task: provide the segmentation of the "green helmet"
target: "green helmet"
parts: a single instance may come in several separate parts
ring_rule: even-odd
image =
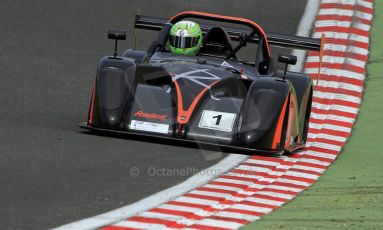
[[[190,21],[180,21],[173,25],[170,31],[169,38],[168,47],[170,51],[175,54],[188,55],[196,55],[201,47],[202,41],[202,32],[199,25],[197,23]]]

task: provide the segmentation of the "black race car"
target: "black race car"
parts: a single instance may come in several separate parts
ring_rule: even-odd
[[[152,17],[136,16],[135,27],[140,29],[159,30],[159,35],[146,52],[133,49],[126,50],[121,56],[117,56],[117,40],[125,40],[126,34],[120,31],[108,31],[108,38],[115,39],[115,55],[102,58],[99,64],[89,110],[88,121],[79,125],[83,128],[92,130],[163,138],[179,143],[190,142],[258,153],[280,154],[297,150],[305,145],[308,130],[313,90],[312,80],[308,75],[287,71],[287,64],[296,64],[296,56],[284,54],[279,55],[278,61],[286,64],[284,71],[278,71],[270,52],[270,45],[320,51],[322,40],[302,37],[276,34],[266,34],[258,24],[248,19],[190,11],[177,14],[169,20]],[[198,20],[245,26],[249,29],[225,27],[200,23],[204,35],[202,46],[197,56],[174,55],[167,50],[168,35],[172,25],[186,17]],[[237,52],[248,43],[254,43],[258,45],[254,53],[255,61],[244,61],[237,58]],[[236,41],[237,46],[233,47],[232,41]]]

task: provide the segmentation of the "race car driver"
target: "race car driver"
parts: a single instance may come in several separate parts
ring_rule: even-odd
[[[202,43],[202,32],[200,27],[197,23],[190,21],[180,21],[173,25],[170,31],[169,38],[168,47],[171,53],[175,54],[184,55],[195,56],[199,51],[201,47]]]

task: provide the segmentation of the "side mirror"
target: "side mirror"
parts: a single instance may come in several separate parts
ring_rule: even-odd
[[[119,40],[126,40],[126,33],[124,31],[110,30],[108,32],[108,39]]]
[[[279,54],[278,57],[278,62],[279,62],[287,64],[285,66],[283,79],[287,78],[286,77],[287,68],[289,64],[291,65],[295,65],[297,61],[297,56],[288,54]]]
[[[290,64],[291,65],[295,65],[297,61],[297,56],[288,54],[279,54],[278,58],[278,62],[284,63],[288,65]]]
[[[115,40],[114,59],[115,58],[117,58],[117,48],[118,40],[126,40],[126,33],[124,31],[110,30],[109,29],[108,34],[107,38],[109,39],[111,39]]]

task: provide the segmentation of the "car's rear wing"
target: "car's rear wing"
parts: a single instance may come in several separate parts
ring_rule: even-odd
[[[321,39],[310,38],[306,37],[292,35],[288,35],[276,33],[266,33],[267,40],[270,46],[276,46],[288,48],[300,49],[316,51],[321,51]],[[168,21],[167,19],[155,17],[136,15],[135,20],[135,28],[150,30],[160,31],[162,28]],[[232,40],[238,41],[241,34],[247,34],[251,32],[251,31],[243,29],[224,27],[225,30]],[[199,24],[204,34],[205,33],[214,26],[213,25],[205,24]],[[249,40],[250,43],[258,43],[259,39],[256,35]]]

